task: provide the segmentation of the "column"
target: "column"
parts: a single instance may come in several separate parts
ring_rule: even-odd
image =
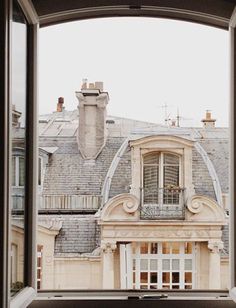
[[[223,248],[223,242],[221,241],[215,242],[217,241],[209,241],[208,243],[208,247],[210,251],[209,256],[209,289],[220,289],[221,287],[221,271],[220,256],[220,252]]]
[[[103,252],[103,289],[114,289],[114,251],[115,251],[117,247],[116,242],[102,242],[101,244],[101,248]]]

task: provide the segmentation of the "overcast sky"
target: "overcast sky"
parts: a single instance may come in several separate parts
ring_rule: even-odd
[[[73,110],[77,108],[78,103],[74,92],[80,90],[83,77],[87,78],[89,82],[104,81],[104,90],[109,92],[110,100],[108,107],[108,114],[164,124],[165,116],[165,109],[160,106],[168,104],[167,113],[170,118],[176,117],[177,109],[182,117],[181,126],[201,126],[201,121],[207,109],[212,111],[213,117],[217,119],[216,126],[228,126],[229,84],[229,41],[228,32],[215,28],[184,22],[162,19],[140,18],[106,18],[68,23],[40,29],[39,68],[39,110],[40,114],[50,113],[56,110],[57,98],[62,95],[65,99],[65,106],[67,110]]]

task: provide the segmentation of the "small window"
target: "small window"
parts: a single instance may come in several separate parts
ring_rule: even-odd
[[[12,159],[12,186],[19,187],[23,187],[25,183],[25,161],[24,157],[18,156],[13,156]]]

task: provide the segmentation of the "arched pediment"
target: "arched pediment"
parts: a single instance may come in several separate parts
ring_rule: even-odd
[[[192,147],[194,143],[194,141],[190,139],[184,138],[179,136],[162,134],[164,135],[151,135],[147,136],[134,140],[130,141],[130,146],[139,147],[145,147],[150,148],[155,147],[158,145],[159,147],[164,146],[164,148],[173,147],[179,147],[180,145],[184,148],[185,147]]]
[[[201,221],[220,222],[225,222],[225,214],[223,210],[216,202],[216,201],[209,197],[200,195],[194,195],[187,201],[186,220],[189,221],[196,221],[203,222]]]
[[[104,221],[137,221],[139,218],[139,210],[138,212],[139,204],[139,200],[133,195],[128,193],[124,193],[116,196],[109,200],[105,205],[101,211],[101,220]]]

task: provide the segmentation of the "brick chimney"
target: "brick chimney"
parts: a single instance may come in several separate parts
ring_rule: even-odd
[[[57,108],[57,112],[62,112],[64,109],[63,105],[64,103],[64,98],[63,97],[59,97],[58,99]]]
[[[77,136],[78,146],[81,153],[84,159],[95,159],[101,151],[104,146],[106,142],[106,107],[108,103],[109,99],[108,93],[103,91],[103,83],[101,82],[90,83],[87,86],[87,80],[83,80],[81,91],[75,93],[79,101],[78,110],[79,108],[79,127]]]
[[[204,119],[200,120],[203,122],[203,127],[206,128],[214,128],[215,126],[216,119],[212,119],[211,117],[211,113],[210,110],[206,110],[206,114]]]

